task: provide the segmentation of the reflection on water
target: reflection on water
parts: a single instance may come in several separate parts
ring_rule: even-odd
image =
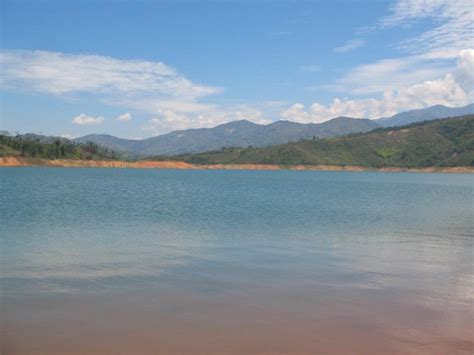
[[[379,173],[260,171],[181,171],[94,169],[1,168],[0,210],[2,223],[2,313],[5,353],[208,353],[469,353],[473,352],[473,245],[474,179],[468,175]]]
[[[8,260],[5,264],[3,276],[5,282],[16,282],[15,290],[25,292],[67,292],[102,291],[106,288],[122,281],[148,277],[157,277],[168,268],[187,265],[187,258],[193,254],[197,254],[202,246],[192,241],[183,241],[181,234],[177,235],[175,231],[162,229],[166,238],[160,238],[160,233],[145,235],[139,230],[132,230],[124,226],[119,230],[112,228],[101,231],[94,231],[85,226],[74,230],[57,229],[53,227],[46,231],[36,231],[29,236],[28,230],[24,230],[25,238],[34,237],[20,250],[16,250],[17,254],[10,254],[5,256]],[[7,247],[10,252],[16,246],[8,247],[16,240],[8,240]]]

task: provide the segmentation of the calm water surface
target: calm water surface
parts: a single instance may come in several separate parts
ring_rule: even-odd
[[[212,171],[21,168],[1,168],[0,175],[2,354],[213,354],[470,353],[474,351],[474,321],[473,301],[474,175],[395,173],[263,171]]]

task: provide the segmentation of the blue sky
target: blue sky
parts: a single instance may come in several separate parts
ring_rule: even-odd
[[[474,68],[473,11],[469,0],[324,1],[91,1],[20,1],[2,0],[1,5],[1,80],[1,130],[34,132],[75,137],[90,133],[107,133],[130,138],[144,138],[177,129],[214,126],[224,122],[245,118],[261,124],[283,119],[301,122],[321,122],[341,115],[372,118],[391,115],[401,111],[439,104],[461,106],[473,101],[472,81]]]

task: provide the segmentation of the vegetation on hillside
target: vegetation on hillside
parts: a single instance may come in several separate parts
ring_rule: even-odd
[[[163,155],[192,154],[218,149],[225,146],[242,147],[254,146],[261,147],[313,138],[313,136],[322,138],[340,136],[351,133],[368,132],[381,126],[372,120],[343,117],[339,117],[320,124],[312,123],[305,124],[287,121],[278,121],[265,125],[258,124],[245,120],[233,121],[210,128],[205,128],[181,130],[150,138],[140,140],[124,139],[104,134],[94,134],[74,139],[77,143],[91,141],[118,152],[125,154],[130,158],[136,158]]]
[[[145,139],[124,139],[105,134],[93,134],[73,139],[77,143],[93,142],[120,153],[122,157],[130,160],[154,156],[166,156],[201,153],[220,149],[224,147],[265,147],[299,141],[303,139],[336,137],[354,133],[364,133],[380,127],[390,127],[406,125],[418,122],[442,118],[474,114],[474,104],[454,108],[438,105],[422,109],[403,112],[390,117],[373,120],[357,118],[339,117],[320,123],[300,123],[282,120],[263,125],[244,120],[232,121],[210,128],[189,129],[173,131],[162,135]]]
[[[67,159],[90,160],[113,160],[117,159],[117,155],[113,152],[94,143],[88,142],[81,144],[74,143],[66,139],[56,137],[54,138],[32,135],[23,135],[11,136],[4,133],[0,135],[0,156],[16,156],[29,158],[50,159]]]
[[[440,166],[474,166],[474,115],[463,116],[413,124],[394,128],[379,128],[368,133],[354,134],[335,138],[304,140],[298,142],[260,148],[224,148],[220,150],[196,154],[181,155],[170,157],[157,157],[156,160],[178,160],[196,164],[265,164],[288,165],[326,165],[380,167],[405,167],[410,168]]]
[[[154,160],[165,160],[182,161],[194,164],[261,164],[290,165],[331,165],[346,166],[418,168],[429,167],[474,166],[474,115],[463,116],[419,123],[393,128],[379,128],[367,133],[361,133],[332,138],[304,140],[297,142],[260,148],[251,147],[245,148],[232,147],[198,154],[187,154],[169,157],[163,156],[154,158]],[[63,138],[32,135],[23,135],[11,136],[4,132],[0,132],[0,156],[12,156],[43,159],[106,160],[124,159],[123,155],[118,154],[93,142],[75,143]]]

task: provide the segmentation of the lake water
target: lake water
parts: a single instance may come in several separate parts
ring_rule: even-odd
[[[2,354],[217,354],[472,353],[474,349],[473,273],[474,203],[474,175],[352,172],[272,171],[210,171],[37,168],[1,168],[0,175]]]

